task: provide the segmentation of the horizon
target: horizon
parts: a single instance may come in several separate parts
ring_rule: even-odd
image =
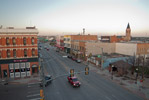
[[[116,35],[125,35],[126,28],[128,23],[130,24],[131,31],[131,35],[134,36],[141,36],[148,37],[149,35],[149,25],[148,21],[149,15],[149,6],[148,8],[149,1],[147,0],[92,0],[48,0],[43,2],[43,0],[36,0],[36,2],[33,0],[21,0],[15,0],[11,1],[7,0],[5,0],[0,2],[0,10],[1,16],[0,20],[1,24],[0,25],[3,25],[3,27],[7,27],[24,28],[30,26],[35,26],[39,30],[39,34],[42,35],[51,35],[80,34],[83,32],[83,28],[85,28],[85,33],[87,34]]]

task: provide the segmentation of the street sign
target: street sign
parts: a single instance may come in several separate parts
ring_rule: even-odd
[[[99,58],[102,56],[100,55],[96,56]]]

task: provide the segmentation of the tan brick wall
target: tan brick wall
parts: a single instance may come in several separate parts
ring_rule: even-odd
[[[109,53],[114,53],[115,51],[115,43],[109,43],[95,42],[88,42],[84,45],[86,45],[86,54],[90,55],[88,54],[92,53],[92,55],[101,54],[102,53],[102,49],[100,48],[103,48],[103,52],[106,53],[111,54]]]

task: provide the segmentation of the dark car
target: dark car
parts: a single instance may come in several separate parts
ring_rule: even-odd
[[[58,48],[57,50],[56,48],[56,52],[59,52]]]
[[[67,56],[68,58],[72,58],[72,56],[70,55]]]
[[[81,83],[79,82],[77,77],[73,76],[75,77],[68,76],[67,78],[70,83],[73,87],[80,87]]]
[[[41,78],[40,83],[41,81],[40,86],[43,87],[43,82],[45,86],[45,87],[49,85],[52,81],[52,76],[51,75],[47,75],[44,77],[45,81],[44,83],[42,79]]]

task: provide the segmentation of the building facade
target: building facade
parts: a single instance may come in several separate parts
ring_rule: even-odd
[[[104,53],[109,53],[107,54],[115,53],[116,49],[116,43],[110,43],[96,42],[86,42],[85,44],[86,48],[85,46],[86,50],[86,54],[89,55],[91,52],[92,55],[96,55]]]
[[[7,77],[14,78],[27,77],[32,75],[33,74],[38,72],[38,51],[37,38],[38,30],[34,27],[27,27],[24,29],[16,29],[12,27],[10,29],[10,27],[8,28],[1,28],[0,31],[0,77],[3,78]]]
[[[89,41],[98,41],[98,39],[97,35],[71,35],[71,52],[75,57],[76,55],[76,59],[77,58],[85,59],[86,55],[85,56],[86,48],[85,43]]]
[[[56,36],[56,45],[57,49],[62,50],[60,51],[64,51],[64,36],[58,36],[60,35]]]
[[[64,35],[64,50],[66,53],[70,53],[71,43],[71,35]]]

